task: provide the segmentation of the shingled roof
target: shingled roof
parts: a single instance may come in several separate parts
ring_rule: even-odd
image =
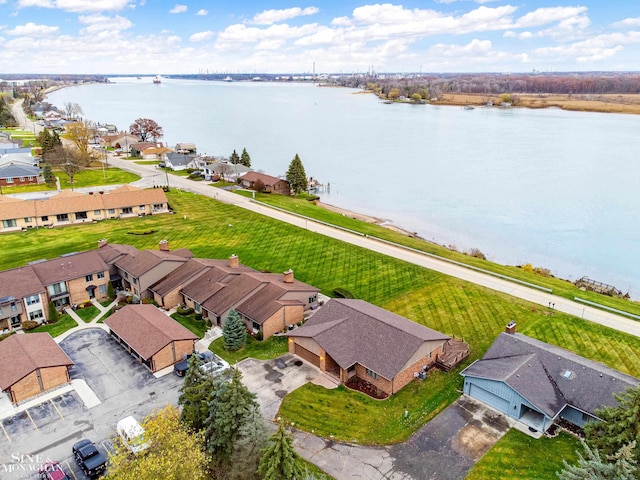
[[[10,270],[0,271],[0,296],[4,297],[11,296],[17,299],[21,299],[25,297],[45,292],[45,288],[31,266],[26,266],[15,268]]]
[[[6,390],[25,377],[36,370],[41,368],[61,366],[70,366],[74,364],[63,350],[58,346],[49,333],[32,333],[23,335],[17,334],[11,336],[0,342],[0,362],[4,367],[0,369],[0,389]]]
[[[32,265],[33,270],[44,285],[50,285],[54,283],[71,280],[95,273],[107,271],[108,268],[106,264],[96,251],[87,251],[59,257],[51,260]]]
[[[390,381],[405,368],[408,361],[426,341],[448,341],[450,337],[362,300],[344,299],[331,299],[302,326],[287,334],[292,337],[312,337],[338,364],[344,370],[357,363],[369,368]]]
[[[128,305],[107,318],[104,323],[145,360],[151,357],[173,341],[184,340],[198,340],[197,336],[187,329],[152,305],[142,304],[138,305]]]
[[[165,261],[184,263],[188,260],[182,255],[177,255],[173,252],[157,250],[145,250],[141,251],[131,252],[123,256],[115,261],[115,265],[135,277],[138,277]]]
[[[638,386],[640,380],[612,369],[604,365],[587,359],[559,347],[542,342],[518,333],[514,334],[501,333],[483,357],[465,369],[462,375],[504,382],[546,415],[551,418],[555,417],[567,404],[593,415],[596,410],[604,406],[611,406],[616,404],[613,394]]]

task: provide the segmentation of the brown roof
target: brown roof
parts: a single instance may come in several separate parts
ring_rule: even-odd
[[[138,277],[160,264],[166,261],[182,263],[188,260],[182,256],[170,252],[157,250],[145,250],[129,253],[116,260],[115,265],[135,277]]]
[[[210,268],[206,266],[197,259],[191,259],[151,286],[149,289],[161,296],[163,296],[177,288],[191,282]]]
[[[198,340],[197,336],[177,322],[152,305],[141,304],[139,305],[128,305],[107,318],[104,323],[124,341],[145,360],[151,357],[173,341],[182,340]]]
[[[105,262],[110,265],[112,264],[124,255],[133,254],[139,253],[139,250],[133,246],[121,244],[108,244],[96,250],[98,253]]]
[[[245,180],[250,182],[254,182],[260,179],[265,186],[272,186],[281,181],[289,183],[287,181],[270,175],[258,172],[252,171],[242,176],[240,180]]]
[[[217,315],[221,315],[228,310],[233,307],[245,297],[253,292],[262,285],[262,283],[248,275],[238,275],[229,282],[225,284],[202,303],[203,308]]]
[[[286,290],[275,284],[268,284],[262,288],[242,303],[235,308],[238,312],[259,324],[262,324],[281,308],[285,305],[296,305],[305,306],[302,302],[295,300],[281,301],[279,300],[286,291]]]
[[[0,297],[14,296],[17,300],[32,295],[45,292],[45,288],[31,266],[24,266],[0,272]]]
[[[416,351],[427,341],[447,341],[450,337],[362,300],[342,299],[331,299],[302,326],[287,334],[292,337],[312,337],[338,364],[341,368],[346,369],[357,362],[389,380],[393,379],[403,368]]]
[[[107,271],[108,267],[101,257],[96,251],[87,251],[68,255],[32,265],[33,270],[44,285],[50,285],[57,282],[66,281],[82,277],[94,273]]]
[[[182,292],[187,296],[197,302],[202,304],[210,297],[225,287],[225,284],[238,276],[240,274],[230,274],[221,269],[213,268],[209,270],[195,281],[191,282],[182,289]]]
[[[0,388],[4,391],[37,369],[42,368],[74,365],[71,360],[52,338],[48,333],[30,333],[13,335],[0,342],[0,364],[4,366],[0,371]]]

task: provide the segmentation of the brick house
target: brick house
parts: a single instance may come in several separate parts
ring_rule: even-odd
[[[302,326],[286,334],[289,338],[289,352],[295,354],[345,383],[354,376],[368,382],[387,395],[392,395],[408,384],[418,375],[436,364],[438,357],[444,355],[447,342],[452,340],[447,336],[362,300],[344,299],[331,299]]]
[[[0,388],[7,394],[13,403],[17,403],[39,394],[69,383],[71,381],[68,368],[74,364],[65,353],[56,343],[48,333],[34,333],[25,335],[13,335],[0,342],[0,362],[6,366],[10,364],[11,368],[0,368]]]
[[[139,304],[126,306],[103,321],[109,327],[111,335],[133,356],[152,372],[156,372],[183,359],[183,355],[193,353],[195,343],[199,338],[190,331],[152,305]]]
[[[264,186],[264,191],[271,193],[275,193],[287,195],[291,195],[291,188],[289,182],[285,180],[262,173],[251,171],[240,177],[242,188],[254,189],[255,184],[258,180],[261,181]]]
[[[91,192],[87,194],[69,191],[65,191],[43,200],[22,200],[0,195],[0,232],[16,231],[34,228],[62,226],[80,223],[101,221],[107,219],[122,219],[154,214],[169,213],[168,202],[166,195],[162,189],[142,189],[126,185],[108,192]]]
[[[7,186],[5,187],[28,185],[36,185],[45,182],[41,175],[41,171],[39,167],[31,165],[15,162],[0,166],[0,186]]]
[[[48,314],[46,289],[30,265],[0,272],[0,332],[4,333],[21,328],[22,321],[29,320],[43,322]]]

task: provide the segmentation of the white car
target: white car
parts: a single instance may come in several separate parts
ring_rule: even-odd
[[[145,440],[145,431],[133,416],[129,416],[120,420],[117,424],[117,431],[126,447],[133,453],[136,454],[143,451],[149,447],[149,443]]]
[[[214,377],[226,371],[230,368],[229,364],[224,360],[216,356],[214,356],[213,360],[203,364],[199,367],[202,373],[209,374]]]

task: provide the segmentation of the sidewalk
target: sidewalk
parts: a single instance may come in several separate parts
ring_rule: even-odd
[[[93,304],[99,311],[98,315],[89,322],[86,322],[81,318],[77,314],[71,307],[66,307],[65,311],[72,319],[76,321],[78,325],[75,327],[54,338],[57,343],[59,343],[74,333],[83,329],[96,328],[101,328],[106,331],[108,331],[108,327],[98,321],[107,315],[106,314],[114,308],[117,304],[117,299],[106,307],[102,306],[97,300],[92,299]]]

